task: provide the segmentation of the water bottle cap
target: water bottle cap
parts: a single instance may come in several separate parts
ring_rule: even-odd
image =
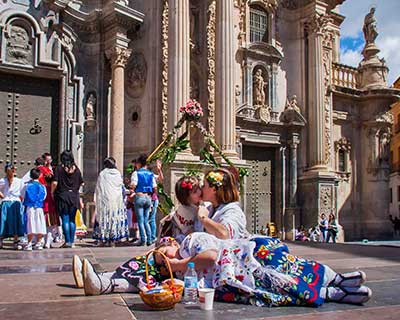
[[[195,267],[195,263],[194,262],[190,262],[187,264],[189,268],[194,268]]]

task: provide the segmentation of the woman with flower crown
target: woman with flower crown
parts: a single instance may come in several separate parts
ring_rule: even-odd
[[[229,169],[219,168],[205,173],[204,183],[202,189],[202,200],[211,202],[212,206],[211,210],[201,205],[198,210],[198,217],[207,233],[211,234],[221,239],[235,239],[248,237],[249,235],[246,229],[246,217],[239,204],[239,191],[237,185],[237,179]]]

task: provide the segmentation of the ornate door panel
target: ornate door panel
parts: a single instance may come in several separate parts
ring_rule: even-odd
[[[26,173],[32,166],[35,159],[45,152],[51,152],[55,157],[58,152],[58,82],[41,79],[23,77],[0,74],[0,133],[1,141],[5,141],[5,143],[0,143],[0,165],[4,165],[7,162],[11,162],[17,166],[19,178]]]
[[[250,232],[257,233],[264,229],[267,223],[274,220],[274,216],[273,212],[274,208],[274,200],[273,196],[274,184],[274,149],[270,150],[253,147],[243,147],[243,156],[251,166],[246,184],[246,206],[245,210],[246,214],[248,229]],[[255,160],[255,158],[259,158],[261,160]]]

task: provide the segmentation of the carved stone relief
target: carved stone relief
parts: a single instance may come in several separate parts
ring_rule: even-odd
[[[210,0],[208,7],[208,21],[206,31],[207,29],[207,50],[208,72],[207,86],[208,92],[208,128],[211,135],[214,136],[215,134],[215,91],[216,59],[215,49],[216,43],[216,0]]]
[[[7,48],[6,53],[6,61],[17,64],[26,65],[33,65],[33,48],[30,37],[26,29],[20,26],[13,25],[9,27],[6,33],[7,44],[6,45]]]
[[[320,188],[320,195],[319,200],[320,198],[320,203],[319,214],[324,214],[327,216],[331,213],[334,208],[333,209],[334,197],[334,190],[332,185],[321,185]]]
[[[167,137],[168,131],[168,35],[169,15],[168,17],[169,7],[168,0],[165,0],[163,5],[162,18],[162,28],[161,32],[162,32],[161,36],[162,58],[162,88],[161,92],[162,108],[162,135],[163,139]]]
[[[293,95],[291,99],[287,101],[285,108],[285,111],[291,109],[299,113],[301,113],[301,112],[300,108],[298,104],[297,97],[296,95]]]
[[[132,52],[132,50],[126,48],[118,47],[114,47],[107,50],[106,51],[106,55],[111,61],[111,67],[125,67],[127,63]]]
[[[342,137],[337,141],[335,143],[335,150],[336,152],[341,149],[342,150],[349,152],[350,152],[351,148],[351,143],[346,137]]]
[[[126,92],[131,96],[136,98],[141,96],[144,92],[145,87],[147,78],[147,64],[144,55],[141,53],[133,53],[127,65],[126,70],[126,78],[127,88]]]

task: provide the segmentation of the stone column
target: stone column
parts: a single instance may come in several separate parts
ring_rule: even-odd
[[[281,177],[282,189],[280,190],[281,194],[281,208],[282,212],[281,221],[281,226],[282,238],[286,240],[286,186],[286,146],[281,146],[280,148],[281,172]]]
[[[186,103],[190,96],[190,17],[189,12],[190,8],[189,4],[189,0],[169,0],[169,41],[168,64],[168,131],[172,130],[180,117],[179,108]]]
[[[235,102],[235,93],[234,70],[235,61],[234,56],[234,40],[233,11],[234,1],[217,1],[217,26],[216,49],[216,55],[217,59],[216,64],[216,141],[221,147],[224,153],[230,158],[237,159],[238,157],[235,146],[235,129],[236,125]]]
[[[130,49],[119,47],[115,47],[107,51],[107,55],[111,61],[112,74],[111,87],[110,125],[110,149],[110,155],[116,159],[117,166],[119,170],[123,170],[124,158],[124,112],[125,114],[124,105],[124,78],[125,66],[131,53]]]
[[[314,16],[310,20],[305,26],[308,37],[308,103],[309,104],[308,109],[308,126],[309,146],[308,150],[309,166],[312,170],[319,171],[327,170],[325,155],[325,143],[324,139],[325,123],[325,114],[324,104],[325,90],[324,86],[323,43],[323,27],[326,21]]]
[[[290,142],[289,146],[290,150],[290,172],[289,193],[289,204],[292,208],[297,206],[297,147],[298,143],[299,142],[294,139]]]

